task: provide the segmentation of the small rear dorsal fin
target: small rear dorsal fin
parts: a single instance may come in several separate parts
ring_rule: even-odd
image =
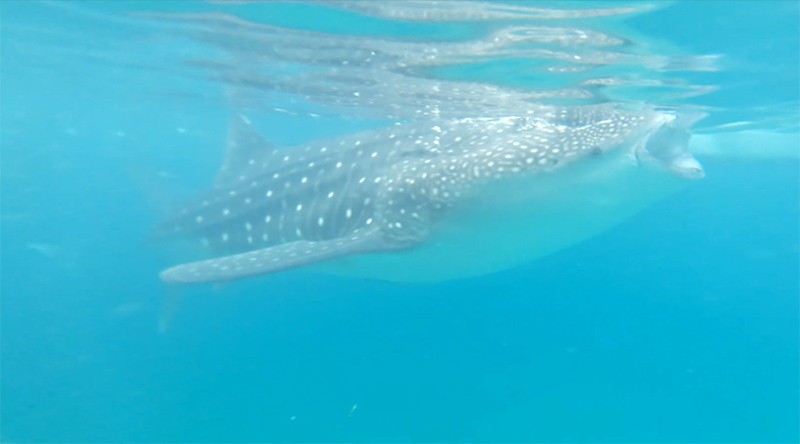
[[[216,179],[217,186],[225,186],[233,184],[243,176],[247,176],[248,169],[263,163],[269,155],[273,154],[277,149],[256,131],[248,117],[242,114],[238,114],[231,119],[229,129],[226,150],[225,159]]]

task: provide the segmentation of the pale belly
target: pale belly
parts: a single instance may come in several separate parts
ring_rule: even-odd
[[[401,282],[435,282],[484,275],[520,265],[569,247],[599,234],[691,182],[651,166],[638,166],[634,159],[618,156],[617,158],[597,159],[580,166],[572,166],[556,172],[509,180],[487,187],[478,195],[451,213],[434,227],[432,236],[417,247],[403,251],[355,256],[313,266],[312,270],[349,276]]]

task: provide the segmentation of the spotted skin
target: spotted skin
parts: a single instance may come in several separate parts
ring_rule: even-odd
[[[275,149],[261,138],[244,115],[234,118],[229,135],[228,157],[214,187],[156,230],[162,236],[192,236],[222,257],[172,267],[161,273],[162,280],[172,283],[195,283],[223,281],[276,272],[341,257],[370,252],[387,252],[412,248],[424,242],[437,221],[447,216],[451,208],[469,200],[469,196],[483,185],[515,176],[554,174],[571,165],[635,143],[644,144],[651,133],[675,119],[672,114],[649,109],[632,111],[606,105],[585,107],[553,108],[533,115],[498,118],[474,118],[426,123],[406,124],[315,143],[296,149]]]

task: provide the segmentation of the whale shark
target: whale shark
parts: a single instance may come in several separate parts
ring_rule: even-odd
[[[210,257],[170,267],[159,274],[163,282],[181,284],[221,282],[274,273],[302,267],[313,271],[401,282],[433,282],[481,275],[517,266],[599,234],[690,181],[704,176],[703,168],[688,149],[692,125],[703,116],[697,113],[639,105],[608,104],[567,107],[543,106],[522,116],[458,118],[408,122],[337,138],[318,140],[301,147],[275,147],[260,134],[247,116],[239,114],[231,118],[226,157],[213,187],[155,229],[158,236],[192,238],[207,250]]]

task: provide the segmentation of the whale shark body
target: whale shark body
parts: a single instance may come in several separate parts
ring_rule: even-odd
[[[194,237],[213,254],[212,258],[178,265],[161,272],[161,279],[169,283],[197,283],[226,281],[302,267],[324,272],[403,282],[431,282],[486,274],[527,262],[596,235],[680,187],[686,180],[704,176],[701,166],[688,151],[689,129],[699,116],[644,106],[602,105],[542,108],[523,116],[454,119],[406,123],[295,148],[275,148],[261,137],[245,115],[232,118],[227,157],[214,187],[156,230],[160,236]]]

